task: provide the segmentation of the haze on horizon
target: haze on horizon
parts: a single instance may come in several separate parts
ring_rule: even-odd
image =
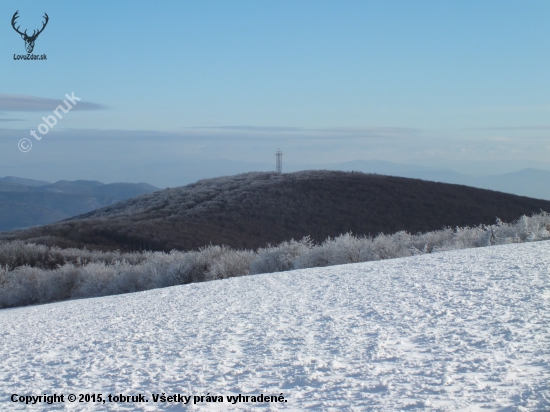
[[[550,34],[547,28],[550,5],[547,1],[468,1],[445,3],[435,1],[339,2],[333,1],[221,2],[132,2],[125,0],[110,4],[25,1],[4,1],[0,6],[0,43],[4,74],[0,79],[0,176],[11,175],[44,180],[79,179],[114,181],[144,181],[161,186],[176,183],[177,165],[213,165],[213,161],[248,162],[253,170],[273,163],[275,149],[282,147],[286,164],[312,165],[374,159],[480,174],[511,172],[529,166],[550,170],[550,92]],[[19,151],[16,143],[39,125],[71,91],[83,100],[25,154]],[[48,26],[36,41],[34,53],[48,55],[47,61],[14,61],[13,54],[24,54],[24,43],[9,23],[17,9],[21,28],[39,29],[44,11],[50,16]],[[148,181],[143,170],[155,170],[155,178]]]

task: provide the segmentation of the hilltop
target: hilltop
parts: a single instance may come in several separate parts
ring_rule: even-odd
[[[17,239],[65,247],[85,247],[93,249],[119,249],[127,251],[144,249],[168,251],[172,249],[187,250],[194,249],[210,244],[223,244],[236,248],[255,248],[309,235],[315,241],[322,241],[329,236],[336,236],[350,231],[359,235],[376,235],[380,233],[392,233],[403,230],[412,233],[431,231],[444,227],[469,226],[494,223],[497,217],[505,221],[513,221],[524,215],[550,209],[550,202],[464,186],[432,182],[422,180],[352,172],[324,171],[306,171],[279,175],[274,173],[250,173],[204,180],[183,187],[167,189],[129,199],[61,222],[2,235],[1,239]]]

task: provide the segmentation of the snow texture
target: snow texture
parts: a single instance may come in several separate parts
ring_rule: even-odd
[[[420,409],[438,411],[550,411],[550,241],[446,252],[388,260],[227,279],[107,297],[84,299],[0,311],[0,410],[256,410],[391,411]],[[145,394],[150,402],[139,404],[103,404],[69,403],[29,407],[10,401],[10,394],[33,395],[59,393]],[[151,393],[198,395],[277,395],[283,393],[288,403],[199,403],[195,405],[153,403]]]

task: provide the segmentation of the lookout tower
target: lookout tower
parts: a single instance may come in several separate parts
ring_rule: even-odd
[[[275,154],[276,156],[276,173],[281,174],[282,174],[282,158],[283,152],[279,149],[278,148]]]

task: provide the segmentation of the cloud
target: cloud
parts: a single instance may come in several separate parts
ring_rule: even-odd
[[[464,130],[479,131],[523,131],[530,130],[534,131],[541,130],[541,131],[550,130],[550,126],[510,126],[506,127],[492,127],[476,128],[472,128],[466,129]]]
[[[64,96],[60,99],[45,98],[32,96],[20,95],[0,94],[0,110],[5,111],[22,112],[45,111],[52,111],[66,99]],[[72,110],[98,110],[105,109],[104,105],[89,102],[77,101],[77,103]],[[76,93],[75,97],[79,97]]]
[[[0,122],[4,122],[17,121],[23,121],[24,119],[8,118],[1,118],[0,116]],[[2,116],[1,112],[0,115],[1,116]]]
[[[221,130],[244,131],[256,131],[267,132],[288,132],[303,131],[303,128],[293,127],[287,127],[265,126],[218,126],[214,127],[190,127],[185,129],[212,129]]]
[[[320,129],[319,132],[324,132],[342,134],[353,136],[372,138],[386,137],[387,138],[408,138],[413,137],[421,133],[422,130],[414,128],[388,127],[374,127],[366,128],[368,127],[345,128],[339,127],[341,128]]]
[[[201,132],[212,132],[217,134],[227,132],[245,132],[249,134],[274,136],[294,138],[299,137],[327,138],[331,139],[344,138],[412,138],[423,132],[422,130],[414,128],[386,127],[345,127],[323,128],[314,129],[297,127],[252,126],[213,126],[211,127],[190,127],[181,129],[184,134],[190,131]]]

